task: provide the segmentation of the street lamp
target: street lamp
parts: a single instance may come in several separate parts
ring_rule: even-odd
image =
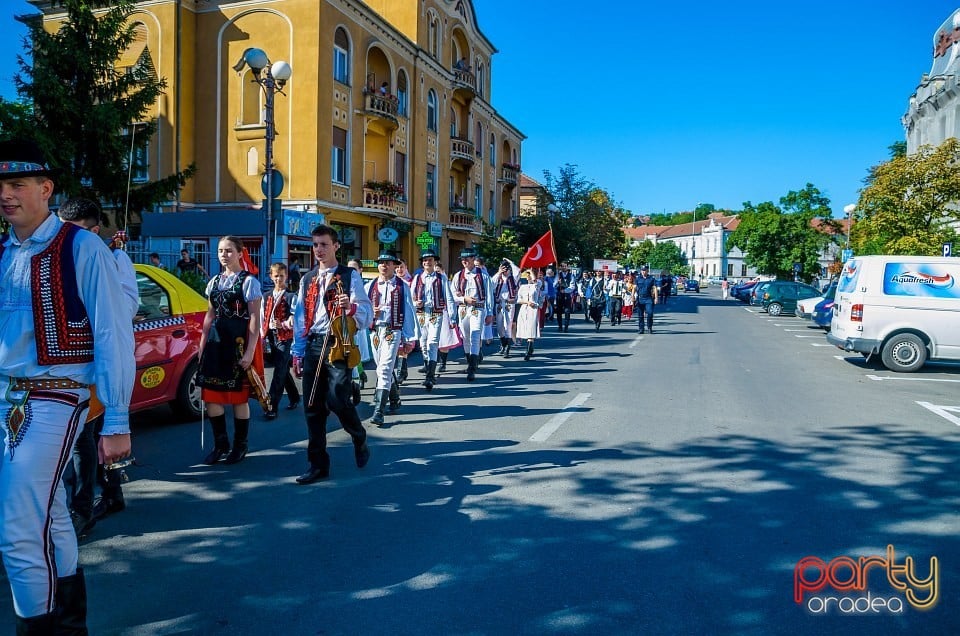
[[[843,209],[847,217],[846,240],[846,244],[845,246],[848,250],[850,243],[850,233],[852,222],[852,215],[856,208],[856,204],[847,204]]]
[[[274,253],[273,236],[273,211],[275,198],[282,192],[283,184],[282,175],[276,174],[273,159],[273,143],[275,136],[274,107],[274,97],[277,92],[283,94],[283,88],[292,75],[292,69],[289,63],[282,61],[271,63],[267,55],[262,49],[252,47],[245,50],[239,62],[232,68],[240,73],[246,65],[251,69],[253,79],[263,90],[265,98],[264,118],[265,128],[265,173],[262,188],[266,201],[266,239],[265,243],[266,257],[263,262],[268,265]],[[278,183],[275,183],[275,177],[279,177]]]

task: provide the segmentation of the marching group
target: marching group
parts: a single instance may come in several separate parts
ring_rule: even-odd
[[[204,464],[237,464],[247,455],[251,413],[249,399],[253,392],[271,420],[285,391],[288,409],[303,409],[308,438],[306,470],[294,479],[297,484],[310,484],[330,476],[325,424],[331,411],[352,439],[356,466],[363,469],[371,458],[366,431],[357,410],[365,362],[377,367],[371,424],[381,427],[400,406],[400,383],[407,379],[407,356],[418,346],[423,354],[423,388],[432,391],[452,349],[463,347],[467,381],[475,381],[483,356],[483,343],[499,338],[501,355],[508,358],[516,345],[529,361],[546,321],[556,321],[559,331],[568,331],[572,314],[582,311],[599,329],[605,315],[614,326],[638,311],[638,330],[653,332],[653,307],[660,290],[646,267],[634,274],[574,273],[563,263],[557,272],[519,268],[505,258],[491,274],[472,247],[459,252],[461,268],[448,277],[433,250],[423,251],[419,268],[411,274],[396,255],[386,250],[377,257],[378,277],[365,283],[358,262],[338,263],[339,237],[334,227],[319,225],[311,232],[315,266],[301,277],[296,294],[287,291],[288,269],[278,262],[271,267],[272,290],[262,291],[260,281],[245,268],[242,240],[228,235],[219,240],[217,255],[223,270],[208,281],[197,379],[213,433],[213,447],[203,459]],[[78,567],[77,537],[99,516],[124,509],[119,468],[131,453],[128,410],[135,374],[132,324],[138,297],[132,265],[119,244],[108,247],[99,238],[99,208],[95,205],[63,205],[60,218],[49,210],[54,174],[40,149],[30,141],[0,142],[0,209],[11,230],[0,238],[0,390],[5,438],[0,465],[0,549],[12,591],[18,634],[86,633],[86,592],[82,569]],[[70,516],[63,478],[73,453],[78,453]],[[269,390],[261,381],[265,358],[275,369]],[[93,505],[92,484],[99,480],[104,495]],[[233,438],[228,434],[227,407],[233,415]],[[291,373],[302,379],[302,396]]]

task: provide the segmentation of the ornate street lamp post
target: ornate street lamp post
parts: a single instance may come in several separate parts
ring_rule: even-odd
[[[274,236],[273,219],[274,200],[282,191],[283,185],[282,176],[276,172],[273,160],[273,142],[275,137],[274,98],[277,92],[283,94],[283,88],[292,75],[292,68],[286,61],[279,61],[272,64],[264,50],[257,48],[249,48],[244,51],[242,58],[233,68],[239,73],[246,66],[250,67],[253,79],[263,90],[265,101],[264,113],[265,135],[265,171],[262,190],[266,199],[266,213],[265,252],[264,265],[269,265],[275,251],[273,243]]]

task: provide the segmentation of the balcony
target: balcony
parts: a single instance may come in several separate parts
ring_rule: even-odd
[[[382,95],[376,92],[364,91],[364,105],[365,115],[383,121],[391,128],[397,128],[399,124],[397,117],[398,109],[398,101],[393,95]]]
[[[518,182],[520,170],[521,170],[519,165],[504,163],[501,167],[501,172],[499,181],[510,187],[516,186]]]
[[[365,212],[384,216],[388,218],[408,218],[409,214],[406,200],[400,195],[377,188],[369,187],[365,186],[362,191],[363,195],[363,203],[360,207]]]
[[[455,92],[460,91],[466,93],[469,97],[473,97],[477,91],[477,84],[476,77],[470,70],[458,69],[453,69],[453,77],[451,85]]]
[[[475,160],[475,146],[471,141],[455,137],[451,137],[451,159],[453,163],[460,162],[468,168],[474,164]]]
[[[476,234],[482,234],[482,223],[473,210],[469,208],[459,207],[451,207],[450,214],[450,220],[448,226],[450,229],[466,231]]]

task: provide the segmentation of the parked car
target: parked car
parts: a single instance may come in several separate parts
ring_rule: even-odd
[[[706,284],[710,286],[720,286],[723,280],[724,276],[708,276]]]
[[[762,306],[772,316],[778,316],[784,313],[795,313],[798,300],[817,297],[821,291],[809,285],[787,281],[771,281],[763,291]]]
[[[831,296],[831,298],[825,299],[818,303],[811,314],[811,320],[818,326],[829,332],[833,314],[834,300]]]
[[[911,372],[920,369],[928,359],[960,360],[960,331],[957,327],[960,314],[960,263],[957,258],[886,255],[855,257],[843,264],[828,342],[848,351],[855,351],[867,356],[879,353],[884,366],[895,372]]]
[[[799,318],[806,319],[810,319],[815,309],[823,300],[827,299],[832,300],[835,295],[837,284],[835,280],[823,291],[821,295],[813,298],[800,300],[797,304],[796,314]]]
[[[763,302],[763,295],[766,289],[773,281],[759,281],[751,290],[749,304],[752,306],[762,306]]]
[[[700,285],[697,280],[692,278],[688,278],[684,283],[684,287],[683,288],[685,292],[700,292]]]
[[[733,286],[730,291],[731,296],[741,302],[749,303],[750,299],[750,294],[752,290],[759,282],[755,280],[748,281],[742,281]]]
[[[138,286],[140,307],[134,322],[136,373],[130,411],[134,412],[169,403],[177,415],[186,419],[197,419],[201,413],[200,390],[196,383],[200,339],[203,321],[208,305],[207,300],[171,273],[152,266],[137,264],[135,268]]]

